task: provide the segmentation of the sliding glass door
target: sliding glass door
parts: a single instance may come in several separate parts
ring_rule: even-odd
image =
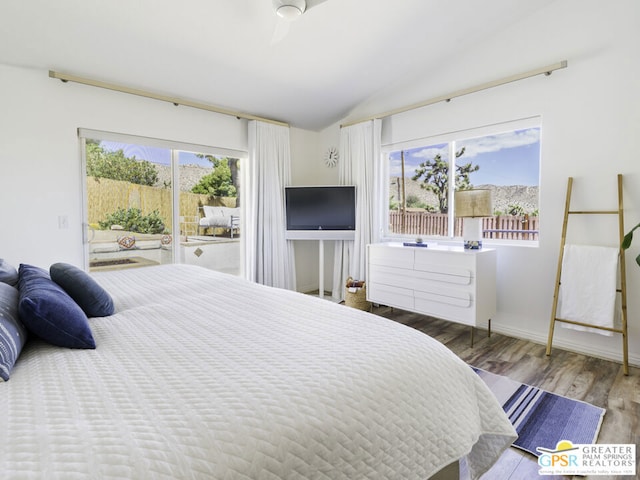
[[[179,202],[180,239],[179,244],[180,262],[199,266],[236,275],[241,275],[241,238],[242,234],[239,196],[240,188],[238,180],[239,159],[234,157],[220,156],[195,152],[178,151],[178,179],[180,187]]]
[[[169,263],[187,263],[239,275],[241,270],[241,242],[242,234],[239,195],[240,188],[239,181],[240,155],[218,155],[163,146],[145,145],[134,137],[123,139],[116,135],[102,134],[81,136],[85,170],[86,224],[85,250],[89,271],[130,268]]]
[[[174,261],[173,203],[171,153],[169,149],[119,142],[85,139],[87,210],[89,259],[89,270],[100,270],[169,263]]]

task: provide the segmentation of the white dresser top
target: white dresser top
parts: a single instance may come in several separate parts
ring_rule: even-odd
[[[380,246],[415,249],[418,250],[423,250],[464,254],[478,254],[484,251],[492,251],[495,250],[491,248],[473,249],[464,249],[462,245],[445,245],[432,242],[424,242],[429,246],[425,247],[421,246],[407,246],[403,245],[403,242],[380,242],[382,243],[369,244],[373,246]]]

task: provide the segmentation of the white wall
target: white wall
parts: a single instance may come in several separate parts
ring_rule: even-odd
[[[242,150],[247,150],[247,134],[246,121],[227,116],[87,86],[50,79],[47,71],[0,65],[0,172],[0,256],[15,266],[25,262],[44,267],[61,260],[82,266],[82,181],[77,128],[83,128],[129,134],[195,144]],[[322,134],[291,128],[292,185],[334,184],[337,180],[337,169],[329,169],[323,164]],[[318,242],[296,241],[295,249],[298,265],[298,290],[307,291],[318,289]],[[331,288],[332,244],[326,242],[326,289]],[[58,216],[68,216],[68,229],[59,229]],[[329,144],[337,145],[337,139]]]
[[[82,184],[79,145],[76,131],[80,127],[247,151],[247,122],[231,117],[91,87],[49,79],[47,71],[26,69],[0,65],[0,176],[0,256],[12,264],[27,263],[45,267],[58,260],[82,265]],[[58,216],[68,216],[68,229],[59,229]]]
[[[569,67],[549,75],[536,77],[387,118],[383,123],[383,144],[460,130],[537,115],[542,115],[541,202],[540,207],[541,226],[539,248],[498,246],[498,313],[492,324],[496,331],[545,343],[548,331],[562,226],[567,177],[575,177],[572,206],[581,209],[617,209],[616,174],[624,173],[625,224],[629,228],[640,221],[640,165],[639,161],[640,101],[637,84],[640,73],[640,28],[640,1],[620,0],[615,2],[564,0],[555,3],[535,16],[493,36],[490,40],[426,77],[413,79],[396,93],[382,95],[361,106],[345,121],[373,114],[567,59]],[[640,251],[640,233],[635,245],[627,253],[627,264],[630,362],[640,366],[640,273],[634,259]],[[620,359],[621,343],[619,334],[611,338],[557,328],[554,345],[607,358]],[[617,245],[617,225],[612,218],[574,218],[569,231],[569,242]]]

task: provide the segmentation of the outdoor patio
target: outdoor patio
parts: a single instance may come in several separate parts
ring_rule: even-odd
[[[96,271],[120,269],[172,263],[172,245],[173,239],[170,235],[154,234],[142,234],[120,230],[92,230],[89,235],[89,263],[90,271]],[[240,238],[236,235],[232,238],[221,236],[194,235],[182,237],[177,252],[178,262],[202,267],[235,275],[240,275]]]

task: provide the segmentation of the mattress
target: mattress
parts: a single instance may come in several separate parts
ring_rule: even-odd
[[[473,479],[479,477],[515,439],[514,430],[493,395],[469,367],[440,343],[413,329],[369,313],[294,292],[251,283],[237,277],[187,265],[167,265],[93,274],[95,279],[113,295],[116,312],[113,316],[89,319],[97,347],[94,351],[57,348],[34,339],[27,343],[7,383],[0,384],[0,469],[3,478],[113,479],[117,478],[238,479],[426,479],[455,460],[464,458]]]

